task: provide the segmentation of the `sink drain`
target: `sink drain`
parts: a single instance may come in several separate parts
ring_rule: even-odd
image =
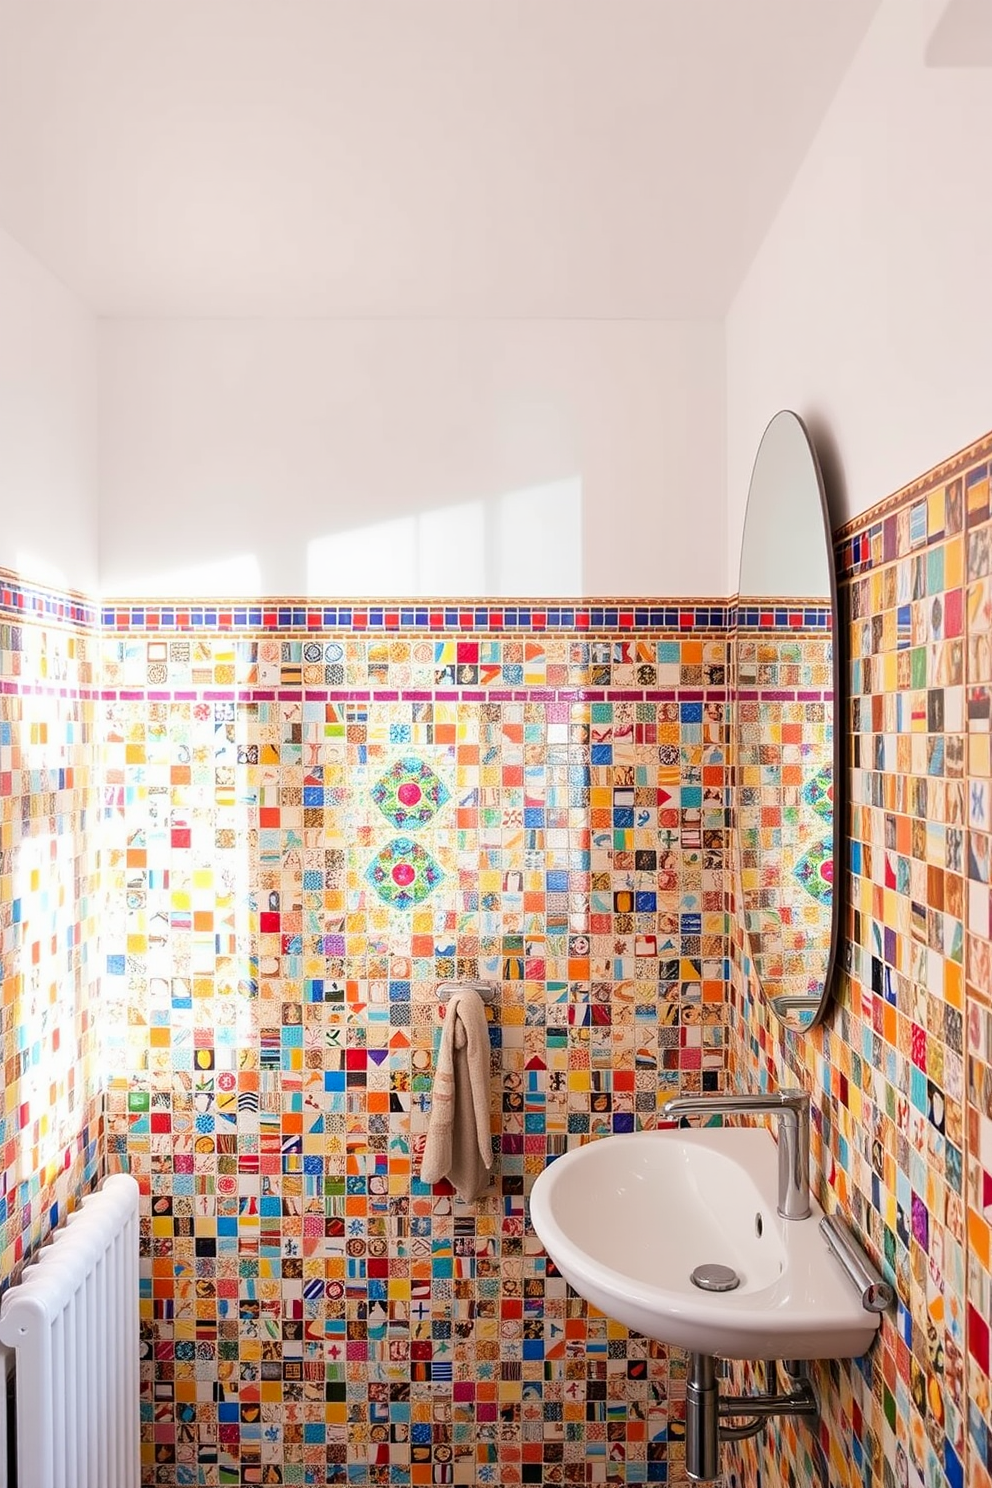
[[[717,1292],[731,1291],[739,1286],[740,1278],[732,1268],[718,1263],[707,1263],[696,1267],[691,1273],[690,1279],[693,1285],[706,1291]]]

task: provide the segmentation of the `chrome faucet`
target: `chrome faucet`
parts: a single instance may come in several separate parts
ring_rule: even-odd
[[[659,1109],[659,1119],[674,1120],[692,1116],[747,1114],[770,1114],[779,1117],[778,1158],[778,1214],[789,1220],[806,1219],[810,1214],[809,1191],[810,1102],[808,1093],[800,1088],[761,1094],[732,1094],[717,1096],[682,1096],[670,1098]]]

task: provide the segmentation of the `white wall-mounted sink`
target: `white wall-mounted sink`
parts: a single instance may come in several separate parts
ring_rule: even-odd
[[[726,1127],[695,1130],[673,1129],[599,1138],[556,1159],[536,1180],[531,1197],[532,1224],[552,1260],[575,1290],[602,1311],[644,1335],[696,1352],[731,1358],[843,1358],[861,1355],[873,1340],[881,1319],[863,1308],[861,1298],[828,1249],[818,1227],[823,1212],[812,1198],[809,1219],[788,1221],[777,1214],[777,1152],[767,1128]],[[707,1263],[731,1267],[740,1280],[735,1290],[717,1293],[701,1290],[689,1280],[694,1268]]]

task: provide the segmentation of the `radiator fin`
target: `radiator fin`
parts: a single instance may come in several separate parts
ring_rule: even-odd
[[[107,1179],[99,1192],[88,1196],[0,1303],[0,1342],[15,1353],[16,1392],[16,1450],[19,1482],[29,1488],[140,1488],[139,1405],[139,1363],[138,1186],[130,1176],[115,1175]],[[0,1463],[7,1454],[6,1441],[0,1447]]]

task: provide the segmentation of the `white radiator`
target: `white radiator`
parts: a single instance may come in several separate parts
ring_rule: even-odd
[[[105,1181],[100,1191],[87,1197],[23,1273],[20,1283],[8,1289],[0,1305],[0,1342],[14,1352],[16,1406],[17,1478],[19,1488],[140,1488],[139,1407],[139,1248],[138,1185],[129,1175],[113,1175]],[[6,1431],[0,1449],[0,1488],[6,1483]]]

